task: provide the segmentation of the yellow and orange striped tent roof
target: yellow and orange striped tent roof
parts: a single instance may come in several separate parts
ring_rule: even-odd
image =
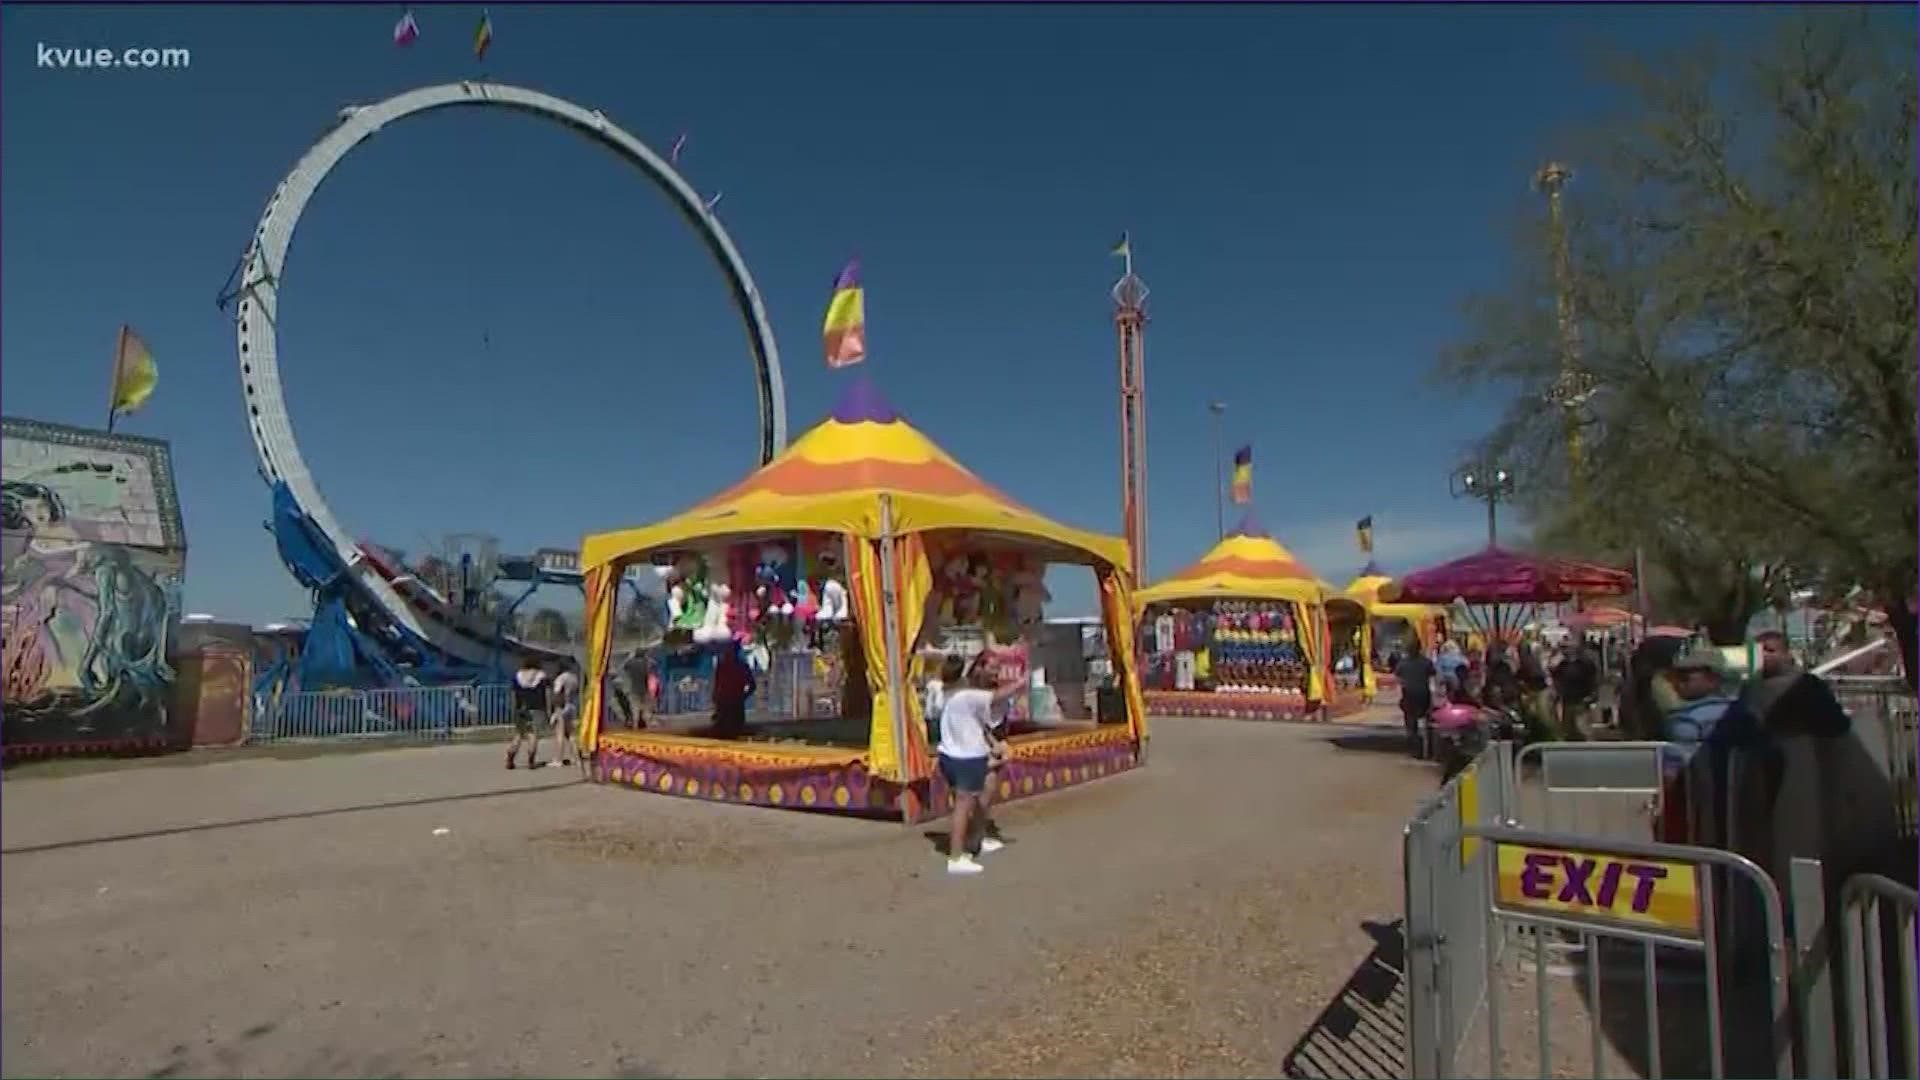
[[[1313,573],[1284,547],[1266,534],[1250,516],[1196,563],[1135,594],[1135,605],[1218,599],[1255,599],[1288,600],[1303,603],[1323,603],[1328,591]]]
[[[741,482],[677,516],[650,526],[591,535],[582,540],[582,568],[589,570],[655,551],[705,540],[810,531],[850,533],[868,538],[937,530],[966,530],[996,533],[1042,543],[1065,555],[1122,567],[1128,562],[1124,539],[1065,526],[1029,510],[978,478],[897,414],[864,375],[847,389],[830,416]],[[890,508],[890,521],[883,522],[882,495]]]

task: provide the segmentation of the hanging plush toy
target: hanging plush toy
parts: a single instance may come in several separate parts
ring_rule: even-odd
[[[697,630],[703,626],[706,620],[708,604],[708,590],[704,560],[692,554],[678,556],[674,563],[672,573],[673,585],[669,588],[668,605],[672,618],[672,628],[682,630]]]
[[[851,611],[846,587],[838,580],[839,562],[836,552],[827,551],[820,554],[817,560],[821,576],[818,622],[837,623],[847,620]]]
[[[804,576],[796,579],[793,601],[794,610],[793,615],[796,620],[804,624],[813,622],[819,612],[819,605],[811,586]]]
[[[937,590],[940,595],[938,607],[938,623],[944,627],[959,624],[961,615],[961,598],[971,591],[964,557],[956,553],[945,560],[941,567],[940,580]]]
[[[705,605],[703,624],[693,632],[693,640],[703,644],[714,644],[730,640],[733,635],[729,625],[731,613],[731,590],[725,583],[716,583],[710,586],[709,597]]]
[[[795,608],[789,593],[789,579],[791,575],[789,553],[785,547],[774,543],[761,546],[757,574],[760,588],[765,590],[762,608],[763,615],[775,615],[783,618],[793,616]]]
[[[992,564],[985,555],[976,554],[968,558],[967,579],[967,600],[968,614],[964,621],[983,626],[997,619],[999,605]]]
[[[1015,571],[1009,578],[1012,614],[1014,622],[1022,633],[1031,632],[1044,621],[1044,606],[1053,599],[1044,582],[1043,571],[1027,565]]]

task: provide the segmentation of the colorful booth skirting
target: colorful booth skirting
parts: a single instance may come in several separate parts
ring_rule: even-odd
[[[703,801],[876,816],[899,816],[907,788],[872,776],[863,753],[804,747],[774,750],[724,744],[694,737],[632,733],[603,733],[593,763],[593,778],[599,782]],[[1106,728],[1015,737],[1008,763],[998,774],[998,801],[1036,796],[1124,772],[1138,765],[1135,746],[1125,725]],[[909,804],[916,821],[945,813],[952,803],[945,784],[938,776],[916,783]]]

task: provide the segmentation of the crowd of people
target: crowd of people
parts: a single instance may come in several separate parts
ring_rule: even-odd
[[[1430,653],[1417,647],[1387,659],[1400,688],[1400,705],[1411,754],[1425,754],[1424,724],[1436,708],[1443,705],[1463,705],[1495,711],[1509,711],[1519,719],[1530,742],[1547,739],[1581,740],[1587,738],[1609,674],[1619,675],[1624,664],[1615,644],[1583,639],[1552,647],[1542,641],[1496,642],[1472,655],[1449,637]]]
[[[1446,705],[1465,704],[1522,717],[1526,740],[1575,740],[1599,735],[1665,742],[1665,791],[1654,838],[1739,851],[1782,881],[1793,857],[1819,858],[1835,885],[1853,872],[1872,871],[1910,878],[1912,867],[1901,867],[1896,790],[1861,738],[1879,738],[1876,732],[1854,732],[1853,720],[1825,679],[1801,666],[1782,632],[1768,631],[1756,635],[1753,671],[1737,672],[1718,646],[1675,638],[1649,638],[1631,650],[1580,640],[1552,650],[1538,644],[1496,645],[1473,656],[1450,640],[1429,654],[1416,649],[1395,659],[1406,733],[1413,753],[1424,753],[1427,718]],[[1614,705],[1611,725],[1595,724],[1595,704],[1604,696]]]

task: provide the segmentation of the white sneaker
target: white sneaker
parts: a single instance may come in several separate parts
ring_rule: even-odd
[[[978,874],[984,871],[984,867],[971,857],[972,856],[963,856],[948,859],[947,872],[953,875],[969,875]]]
[[[1006,846],[1003,841],[990,837],[985,837],[981,840],[980,849],[980,853],[984,855],[999,852]]]

